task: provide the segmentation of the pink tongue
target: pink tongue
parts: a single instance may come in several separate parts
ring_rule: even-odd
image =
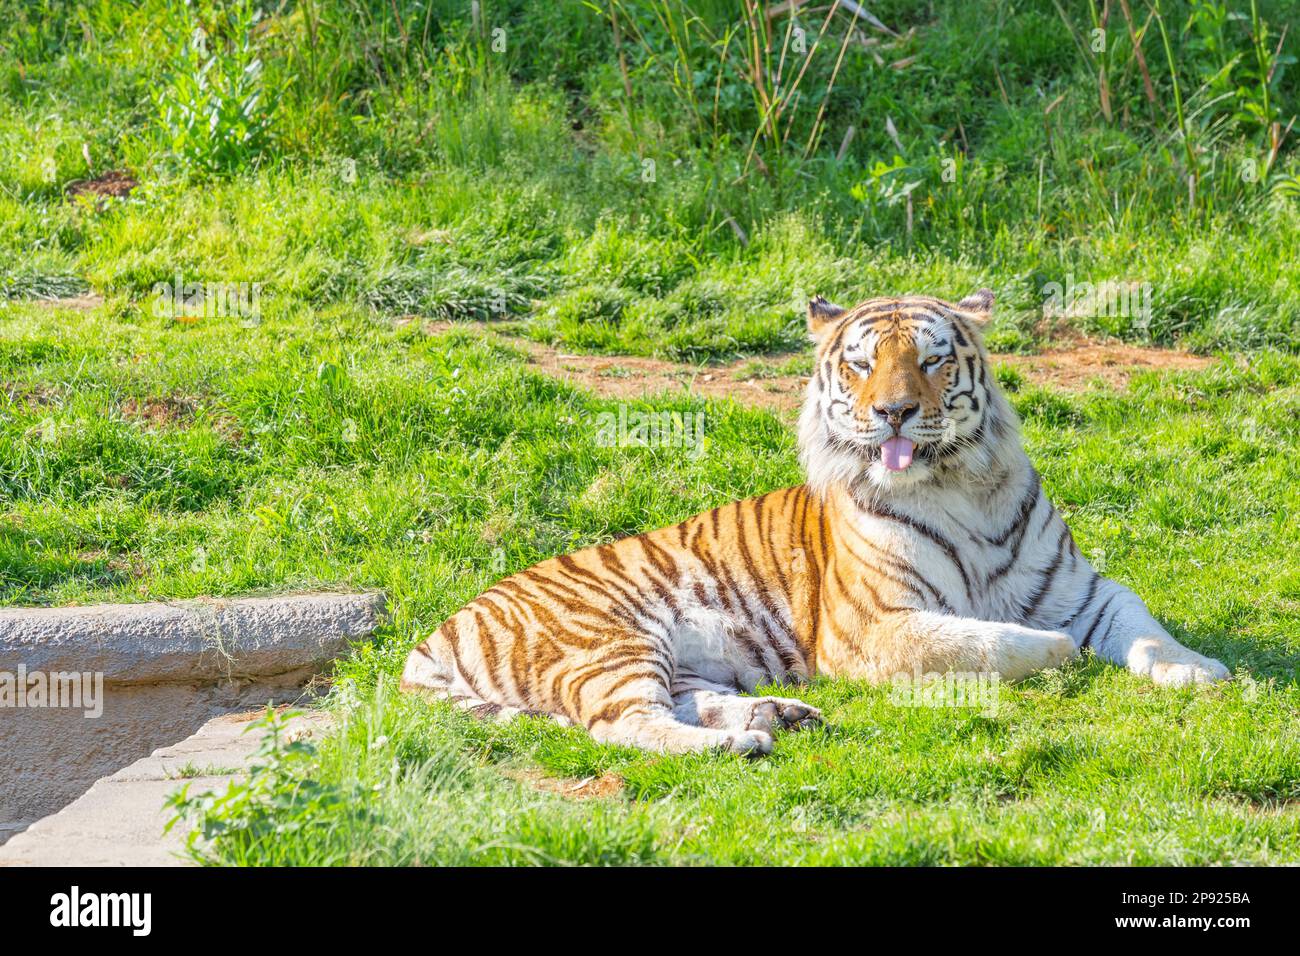
[[[901,471],[909,467],[912,461],[914,446],[913,441],[901,436],[895,436],[885,441],[881,446],[883,463],[888,470],[895,471]]]

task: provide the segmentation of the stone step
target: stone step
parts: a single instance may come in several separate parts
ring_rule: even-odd
[[[65,807],[96,782],[157,749],[183,741],[214,717],[303,699],[304,689],[352,646],[371,639],[385,612],[383,593],[312,592],[237,598],[205,598],[164,603],[116,604],[52,608],[0,608],[0,845],[30,823]]]
[[[158,750],[95,783],[85,794],[58,812],[41,819],[0,847],[0,866],[60,866],[87,867],[188,865],[189,861],[182,855],[187,829],[180,823],[164,836],[163,829],[171,814],[163,805],[169,794],[188,782],[192,791],[221,790],[245,770],[262,737],[259,731],[244,732],[263,715],[263,711],[215,717],[182,742]],[[320,738],[329,728],[329,715],[319,711],[309,711],[291,719],[287,730],[296,737]],[[196,770],[201,775],[181,778],[182,773]]]

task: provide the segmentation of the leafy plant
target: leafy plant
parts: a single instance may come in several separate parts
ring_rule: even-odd
[[[339,813],[363,812],[336,787],[320,784],[308,776],[316,757],[315,747],[303,740],[287,737],[288,724],[300,711],[278,712],[269,705],[263,718],[249,725],[245,732],[264,732],[246,779],[235,779],[222,794],[211,790],[193,796],[187,783],[169,796],[164,806],[175,811],[164,832],[183,821],[191,825],[185,844],[187,853],[199,862],[214,862],[210,845],[219,840],[228,854],[234,846],[247,853],[286,835],[330,827]]]
[[[878,206],[888,209],[902,205],[906,208],[906,231],[910,239],[913,228],[913,207],[912,194],[924,181],[920,178],[912,178],[920,172],[906,163],[901,156],[894,155],[892,163],[887,164],[878,160],[868,172],[867,178],[850,189],[850,195],[865,206],[867,210],[872,210]]]
[[[196,15],[186,19],[192,25],[163,88],[155,94],[154,101],[159,123],[171,155],[187,168],[210,174],[229,173],[257,164],[270,146],[278,92],[268,92],[256,34],[263,15],[253,0],[237,0],[216,17],[215,25],[206,28]]]

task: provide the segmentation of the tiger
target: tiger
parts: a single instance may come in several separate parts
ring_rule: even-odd
[[[551,558],[499,581],[453,615],[408,655],[400,688],[448,699],[486,718],[540,713],[585,728],[595,740],[669,754],[719,749],[753,756],[771,752],[776,732],[818,726],[821,710],[796,698],[753,694],[761,684],[801,685],[817,674],[883,684],[900,675],[972,673],[1014,682],[1088,651],[1166,686],[1227,680],[1227,667],[1176,642],[1130,589],[1097,573],[1076,544],[1023,448],[1017,416],[995,381],[981,331],[992,314],[993,292],[982,289],[954,303],[927,296],[876,297],[848,310],[815,296],[806,309],[815,358],[796,432],[806,483],[723,505],[667,527]]]

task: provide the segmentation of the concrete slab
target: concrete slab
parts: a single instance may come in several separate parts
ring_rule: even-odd
[[[371,638],[385,611],[383,593],[314,592],[231,599],[53,608],[0,608],[0,740],[3,751],[0,767],[0,846],[30,823],[70,803],[95,782],[157,750],[186,740],[214,716],[298,701],[312,697],[303,688],[353,645]],[[218,765],[195,759],[195,766]]]
[[[243,733],[261,713],[218,716],[185,741],[161,749],[93,785],[85,794],[58,812],[38,821],[0,847],[0,866],[64,866],[87,867],[188,865],[181,855],[186,833],[180,825],[165,836],[162,831],[171,814],[162,807],[167,797],[185,782],[194,790],[223,789],[237,774],[213,774],[181,779],[176,774],[183,767],[245,769],[261,738],[257,732]],[[322,712],[310,712],[290,722],[290,733],[317,738],[329,729],[329,717]]]
[[[368,638],[384,612],[385,600],[381,593],[331,593],[327,592],[234,599],[207,599],[169,603],[118,604],[77,607],[0,609],[0,671],[17,672],[20,666],[28,673],[97,673],[106,684],[121,685],[259,678],[316,668],[347,651],[349,643]]]

